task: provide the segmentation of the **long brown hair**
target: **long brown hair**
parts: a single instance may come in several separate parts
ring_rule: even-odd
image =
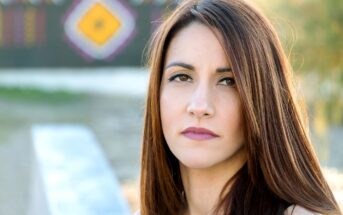
[[[242,110],[245,123],[245,134],[246,146],[248,154],[246,163],[227,184],[232,186],[228,193],[222,192],[221,198],[216,211],[226,214],[282,214],[287,207],[292,204],[300,205],[310,210],[325,214],[340,214],[339,208],[330,189],[323,176],[317,159],[311,145],[305,124],[294,94],[291,79],[291,70],[275,30],[266,18],[252,6],[241,0],[183,0],[169,17],[165,19],[151,39],[148,65],[150,69],[150,78],[146,106],[141,167],[141,215],[171,215],[180,214],[187,205],[184,195],[178,161],[168,148],[162,131],[160,113],[159,100],[161,80],[166,51],[171,40],[175,34],[190,23],[196,21],[219,31],[222,37],[221,41],[231,65],[242,104]]]

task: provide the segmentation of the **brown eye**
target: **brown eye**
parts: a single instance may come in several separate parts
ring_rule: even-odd
[[[182,82],[186,82],[186,81],[188,82],[192,80],[191,77],[185,74],[177,74],[169,78],[170,83],[172,81]]]
[[[234,78],[226,77],[228,78],[224,78],[219,81],[220,86],[221,85],[230,86],[234,86],[235,85],[235,81]]]

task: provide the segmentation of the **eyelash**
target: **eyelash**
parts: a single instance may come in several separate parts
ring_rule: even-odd
[[[180,78],[182,77],[187,78],[187,83],[188,81],[189,83],[192,79],[189,75],[185,74],[178,74],[174,75],[167,80],[170,82],[174,81],[181,82],[185,82],[186,80],[182,81]],[[233,86],[235,85],[235,81],[234,78],[228,77],[224,78],[223,78],[218,82],[220,83],[224,81],[230,81],[230,84],[220,84],[218,85],[229,86]]]
[[[168,79],[169,81],[170,82],[175,81],[179,82],[183,82],[183,81],[179,79],[180,80],[175,80],[178,78],[182,77],[186,77],[188,79],[192,79],[189,75],[185,74],[177,74],[175,75],[174,75]]]
[[[235,82],[234,78],[228,77],[224,78],[219,81],[219,83],[226,80],[231,82],[229,83],[231,84],[224,84],[224,86],[235,86]]]

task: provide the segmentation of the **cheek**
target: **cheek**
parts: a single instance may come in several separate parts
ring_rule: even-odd
[[[176,122],[181,120],[182,112],[182,107],[181,107],[183,103],[182,98],[183,100],[183,96],[179,96],[174,90],[167,88],[165,88],[161,90],[160,99],[160,103],[161,119],[163,132],[165,133],[165,136],[168,136],[170,132],[171,134],[173,127],[175,130],[176,126]]]
[[[160,96],[160,105],[161,119],[163,130],[165,130],[164,127],[170,124],[170,114],[173,114],[174,111],[172,110],[175,109],[171,106],[172,102],[168,98],[169,96],[162,92]]]
[[[242,140],[237,142],[243,142],[244,134],[243,135],[244,130],[243,115],[242,117],[241,103],[239,98],[238,95],[233,95],[225,99],[221,99],[220,105],[218,105],[218,112],[220,112],[220,122],[222,128],[228,133],[228,137],[233,137],[238,140]]]
[[[160,100],[161,113],[162,117],[167,118],[172,118],[176,116],[181,116],[179,115],[183,114],[186,109],[186,107],[188,99],[188,92],[189,90],[182,88],[176,88],[172,86],[166,86],[161,89]]]

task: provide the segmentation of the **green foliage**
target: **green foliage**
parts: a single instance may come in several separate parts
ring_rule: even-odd
[[[259,2],[266,11],[271,19],[287,20],[280,24],[288,23],[293,27],[297,36],[294,46],[293,52],[303,57],[304,61],[301,69],[304,71],[318,71],[327,75],[333,70],[332,72],[342,72],[343,68],[343,60],[341,60],[343,56],[343,1],[339,0],[274,0],[273,2],[266,0],[259,0]],[[284,27],[282,26],[276,26],[280,28]],[[289,26],[283,26],[288,28]]]
[[[4,87],[0,87],[0,100],[13,101],[17,101],[34,102],[32,103],[38,102],[56,104],[63,104],[72,102],[76,102],[82,100],[86,98],[86,95],[82,94],[77,94],[68,92],[60,91],[55,91],[53,92],[47,91],[31,88],[20,88]]]
[[[289,1],[289,3],[284,2],[280,5],[284,10],[284,14],[288,11],[288,16],[294,24],[299,32],[299,37],[294,51],[302,54],[305,60],[303,70],[310,71],[318,70],[322,74],[326,76],[330,76],[330,73],[342,72],[343,66],[343,62],[341,59],[343,55],[343,1],[331,0],[320,1],[316,0],[310,1]]]
[[[308,83],[305,87],[311,89],[311,93],[315,95],[314,99],[307,101],[309,108],[313,110],[315,116],[325,117],[328,124],[343,125],[343,119],[342,113],[343,109],[343,1],[339,0],[258,0],[259,5],[263,8],[267,15],[272,21],[280,35],[286,50],[289,54],[291,62],[296,73],[306,79],[306,76],[316,76],[319,81],[315,83]],[[319,102],[323,108],[325,114],[320,114],[316,112]]]

